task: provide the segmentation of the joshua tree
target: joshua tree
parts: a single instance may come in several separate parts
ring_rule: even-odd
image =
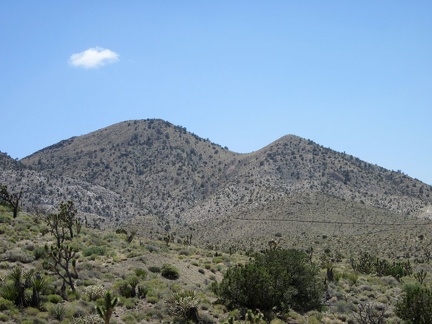
[[[45,221],[48,226],[49,230],[53,235],[56,239],[57,243],[56,244],[58,249],[61,246],[65,239],[65,228],[62,223],[62,220],[60,214],[50,214],[45,217]]]
[[[74,292],[75,290],[74,279],[78,277],[76,270],[76,251],[73,250],[73,248],[63,244],[59,247],[52,246],[49,248],[45,246],[46,251],[48,255],[48,259],[44,263],[45,268],[52,271],[58,275],[63,281],[63,291],[67,284]]]
[[[75,224],[77,233],[78,234],[81,227],[81,223],[76,219],[77,210],[74,205],[73,201],[69,200],[66,202],[61,202],[59,207],[60,211],[59,215],[64,224],[69,230],[70,238],[74,238],[73,228]]]
[[[77,210],[76,209],[73,202],[70,200],[66,202],[61,202],[59,208],[59,213],[54,214],[50,214],[45,217],[45,221],[48,226],[49,230],[56,238],[57,243],[57,247],[60,248],[61,244],[65,241],[68,230],[69,232],[70,239],[73,239],[74,235],[73,227],[76,226],[76,234],[79,234],[81,227],[81,223],[76,217]]]
[[[12,208],[13,214],[13,218],[17,218],[20,204],[20,202],[23,192],[21,191],[17,193],[13,193],[9,192],[7,186],[5,185],[0,185],[0,204],[4,204]]]

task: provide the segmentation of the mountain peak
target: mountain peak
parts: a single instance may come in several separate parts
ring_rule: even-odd
[[[315,207],[306,204],[297,212],[314,217],[323,217],[329,213],[341,213],[326,207],[326,200],[331,198],[335,206],[346,206],[348,213],[366,215],[384,210],[390,215],[421,215],[432,203],[432,187],[399,173],[376,166],[344,153],[337,152],[295,135],[286,135],[254,153],[238,154],[189,132],[183,127],[174,125],[161,119],[128,120],[81,136],[74,137],[43,149],[21,160],[22,164],[33,171],[31,176],[46,179],[55,178],[57,182],[75,183],[75,188],[84,188],[70,194],[81,202],[83,208],[116,224],[147,215],[157,215],[159,226],[171,226],[218,219],[231,219],[245,215],[253,215],[260,210],[259,217],[271,217],[284,214],[291,204],[314,195]],[[103,212],[90,208],[87,203],[99,195],[105,198],[97,203]],[[68,199],[66,191],[58,189],[60,199]],[[90,193],[89,188],[99,188],[96,196]],[[32,194],[37,195],[37,189]]]

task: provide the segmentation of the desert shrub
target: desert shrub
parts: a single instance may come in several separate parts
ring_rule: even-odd
[[[190,255],[190,251],[187,249],[183,249],[179,251],[179,255],[189,256]]]
[[[348,280],[352,285],[356,284],[358,280],[358,275],[355,273],[343,273],[342,276],[343,278]]]
[[[31,255],[27,253],[20,248],[16,247],[6,251],[3,255],[2,258],[11,262],[31,263],[34,259],[34,256]]]
[[[54,318],[60,321],[63,320],[66,315],[66,310],[63,304],[57,304],[49,309],[49,314]]]
[[[341,314],[351,313],[355,308],[353,304],[344,300],[338,300],[332,308],[334,308],[335,309],[337,313],[343,313]]]
[[[127,324],[131,324],[138,323],[137,320],[133,314],[127,313],[126,314],[122,316],[122,321]]]
[[[155,304],[158,303],[159,299],[157,296],[151,296],[147,297],[147,302],[151,304]]]
[[[35,260],[44,259],[47,254],[46,249],[43,247],[36,247],[33,251],[33,253]]]
[[[383,324],[386,322],[385,319],[386,308],[384,305],[368,303],[359,303],[356,312],[353,313],[353,316],[357,323],[362,324]]]
[[[142,299],[146,298],[146,297],[148,293],[149,289],[146,285],[142,284],[139,284],[137,287],[137,297]]]
[[[123,300],[123,304],[122,306],[129,310],[136,308],[137,299],[135,298],[130,298]]]
[[[165,278],[172,280],[175,280],[179,278],[179,272],[177,268],[172,265],[168,264],[164,264],[162,267],[161,271],[161,275]]]
[[[219,257],[214,257],[213,259],[213,263],[217,264],[218,263],[222,263],[224,259],[223,258],[222,256],[217,256]]]
[[[55,294],[51,294],[47,296],[48,301],[54,304],[57,304],[63,301],[63,298],[60,296]]]
[[[127,280],[122,280],[116,283],[116,284],[119,294],[124,297],[128,298],[132,297],[133,293],[132,292],[132,288]]]
[[[159,249],[153,245],[147,245],[146,248],[150,253],[159,253]]]
[[[0,298],[0,311],[4,311],[8,310],[13,309],[15,305],[14,304],[12,300],[1,297]]]
[[[18,294],[17,290],[15,286],[11,284],[7,284],[9,285],[4,285],[1,290],[0,307],[4,307],[1,305],[5,304],[5,301],[11,302],[14,306],[14,303],[13,302],[17,299],[18,295]]]
[[[85,248],[83,251],[83,255],[86,257],[92,256],[93,255],[102,256],[106,254],[106,247],[102,246],[92,246]]]
[[[139,268],[135,268],[137,269],[134,269],[135,274],[137,277],[144,278],[147,276],[147,271],[145,269]]]
[[[154,273],[159,273],[161,272],[161,268],[157,266],[151,266],[147,269],[151,272]]]
[[[1,314],[0,312],[0,322],[8,322],[9,320],[9,316],[5,314]]]
[[[363,252],[365,253],[362,253],[357,261],[352,258],[351,259],[351,264],[354,271],[366,274],[371,274],[374,270],[374,264],[375,258],[367,252]]]
[[[91,285],[93,286],[88,286],[84,288],[84,293],[90,301],[95,301],[100,298],[101,298],[105,295],[106,291],[104,287],[100,285]]]
[[[287,310],[291,308],[297,311],[306,311],[320,308],[323,286],[319,276],[319,268],[310,263],[307,253],[296,250],[276,250],[255,255],[255,260],[245,265],[241,265],[228,269],[221,283],[213,285],[214,291],[224,302],[229,308],[236,308],[259,309],[263,311],[269,311],[275,308],[282,310]]]
[[[392,276],[399,281],[403,277],[412,274],[412,267],[409,261],[397,261],[399,262],[393,261],[391,264],[388,260],[376,258],[368,253],[362,253],[357,261],[352,258],[351,260],[351,264],[354,270],[354,271],[366,274],[372,274],[374,273],[380,277],[385,276]]]
[[[404,287],[405,294],[400,302],[396,306],[396,314],[402,319],[414,323],[432,323],[432,290],[428,288],[416,284],[414,285],[408,285]]]
[[[197,311],[197,302],[198,304],[196,293],[194,290],[186,290],[175,293],[171,298],[170,297],[167,301],[168,306],[170,314],[174,316],[179,317],[185,320],[193,320],[194,316]]]
[[[75,318],[72,322],[72,324],[101,324],[105,322],[97,315],[91,314],[93,315],[87,315],[77,318]]]

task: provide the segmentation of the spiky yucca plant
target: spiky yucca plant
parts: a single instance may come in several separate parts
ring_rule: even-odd
[[[104,300],[104,305],[102,306],[96,306],[96,310],[100,317],[104,320],[105,324],[109,324],[110,323],[110,319],[112,315],[113,311],[119,300],[118,297],[116,297],[112,296],[111,292],[107,291],[105,295]]]

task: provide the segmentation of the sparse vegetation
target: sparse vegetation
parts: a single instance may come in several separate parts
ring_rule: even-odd
[[[149,120],[123,123],[93,134],[71,139],[41,151],[19,162],[0,155],[4,169],[0,170],[1,188],[19,195],[20,202],[16,214],[13,206],[2,198],[0,208],[0,321],[22,323],[94,323],[107,322],[126,323],[201,322],[205,323],[284,322],[313,323],[399,323],[403,320],[429,324],[432,247],[429,221],[415,218],[432,204],[432,188],[399,172],[392,172],[293,136],[287,136],[257,152],[239,155],[163,121]]]

